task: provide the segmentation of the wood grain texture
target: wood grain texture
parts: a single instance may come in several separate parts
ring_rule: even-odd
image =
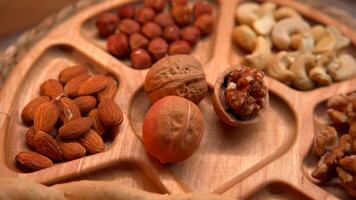
[[[301,199],[335,199],[334,193],[328,192],[314,183],[307,172],[313,160],[309,154],[314,134],[314,114],[315,106],[336,94],[353,91],[354,79],[306,92],[299,92],[277,81],[267,77],[267,83],[270,89],[270,105],[264,118],[256,124],[238,128],[233,128],[223,124],[217,117],[212,107],[211,92],[216,79],[221,72],[240,61],[242,53],[234,48],[231,43],[230,34],[234,26],[234,9],[241,2],[237,0],[221,0],[214,3],[217,23],[215,32],[198,44],[193,53],[203,64],[210,90],[209,94],[199,105],[204,115],[206,127],[201,145],[194,155],[182,163],[162,166],[155,160],[147,156],[141,142],[141,129],[143,117],[151,104],[142,88],[147,70],[136,70],[128,67],[128,61],[119,61],[105,52],[104,41],[97,38],[93,22],[96,15],[132,1],[126,0],[114,0],[98,4],[82,11],[52,31],[28,52],[28,53],[14,69],[2,89],[0,95],[0,142],[2,150],[0,152],[0,175],[24,177],[41,183],[50,184],[81,178],[107,180],[111,180],[158,193],[212,192],[236,198],[251,199],[275,198],[276,193],[287,199],[291,196]],[[87,65],[91,72],[110,74],[119,81],[118,91],[114,99],[122,109],[125,118],[117,132],[117,136],[111,144],[107,144],[107,151],[68,162],[57,164],[50,168],[31,173],[22,173],[15,167],[14,156],[21,150],[26,149],[24,142],[25,127],[21,120],[21,111],[28,102],[38,95],[40,85],[44,80],[57,77],[61,70],[74,63]],[[296,9],[307,17],[324,24],[335,25],[356,44],[356,35],[353,30],[331,18],[294,1],[268,0],[283,5],[288,5]],[[338,198],[347,198],[344,192]]]

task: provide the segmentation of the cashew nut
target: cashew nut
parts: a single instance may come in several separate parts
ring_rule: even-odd
[[[350,39],[342,35],[340,31],[335,27],[331,26],[330,26],[326,28],[327,34],[327,35],[318,40],[318,41],[313,52],[316,53],[324,53],[332,51],[337,51],[349,45],[350,43]]]
[[[318,64],[318,65],[309,71],[309,76],[311,80],[319,84],[319,85],[326,86],[331,84],[332,83],[332,79],[330,75],[329,74],[328,75],[324,66],[320,64]]]
[[[328,35],[328,33],[325,27],[321,25],[316,25],[311,28],[311,33],[313,37],[315,42],[317,43],[319,40]]]
[[[266,13],[272,13],[276,10],[277,6],[275,3],[267,2],[261,5],[262,10]]]
[[[284,51],[282,51],[277,54],[273,56],[272,57],[268,63],[268,64],[266,68],[266,73],[273,78],[274,78],[289,85],[292,81],[294,77],[293,73],[288,69],[290,65],[294,62],[294,55],[291,54]]]
[[[259,13],[258,13],[260,9],[261,8],[259,4],[251,2],[247,2],[240,5],[239,5],[235,11],[235,17],[237,21],[241,24],[253,25],[252,24],[253,22],[257,20],[261,17]]]
[[[261,35],[266,35],[270,33],[275,23],[274,19],[271,14],[266,14],[268,15],[265,15],[258,20],[254,21],[252,26],[255,30],[255,31]]]
[[[295,10],[289,7],[282,7],[278,9],[274,12],[274,17],[276,21],[278,21],[282,19],[293,17],[302,18],[300,14]]]
[[[295,34],[291,36],[291,49],[297,50],[302,53],[305,53],[313,51],[314,47],[314,40],[311,34],[307,32],[300,34]]]
[[[310,25],[306,22],[299,18],[291,17],[293,18],[287,18],[280,21],[274,25],[272,32],[272,40],[275,45],[278,49],[285,50],[289,49],[289,48],[291,44],[291,40],[290,36],[293,34],[307,32],[311,31],[310,30]]]
[[[335,51],[337,51],[349,45],[351,41],[350,40],[350,39],[342,35],[342,33],[337,28],[333,26],[330,26],[326,28],[329,34],[333,36],[336,40],[337,42],[335,47]]]
[[[295,57],[295,61],[291,64],[290,70],[294,75],[293,82],[293,86],[301,90],[309,90],[313,88],[314,88],[314,84],[312,80],[308,77],[308,72],[310,68],[314,65],[314,56],[311,54],[299,54]]]
[[[244,62],[245,60],[246,64],[257,69],[262,70],[266,67],[268,60],[271,54],[271,44],[270,40],[264,37],[260,36],[256,39],[256,47],[254,50],[252,54],[246,56]]]
[[[354,77],[356,74],[356,62],[354,58],[351,55],[347,54],[341,54],[328,65],[327,68],[328,73],[330,74],[335,81],[341,81]]]
[[[257,38],[256,34],[249,26],[245,25],[242,25],[235,27],[232,34],[232,39],[236,44],[249,52],[251,52],[253,51],[255,47],[255,43]]]

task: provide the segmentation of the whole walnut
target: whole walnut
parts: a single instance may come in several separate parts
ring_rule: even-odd
[[[105,38],[115,33],[115,31],[119,22],[119,20],[117,16],[115,14],[111,13],[104,13],[100,15],[99,15],[97,19],[96,20],[96,26],[98,30],[100,36]]]
[[[126,35],[122,33],[119,33],[112,35],[108,38],[107,42],[107,46],[108,52],[116,57],[121,58],[125,58],[129,53],[129,46],[128,39]]]
[[[197,104],[207,95],[208,90],[208,86],[206,81],[204,72],[201,64],[198,60],[191,56],[187,55],[176,55],[172,56],[167,56],[161,59],[154,64],[151,68],[147,74],[144,85],[145,92],[146,92],[152,102],[155,102],[163,97],[172,95],[179,96],[186,98],[192,101]]]
[[[142,130],[143,142],[145,148],[149,155],[158,159],[162,163],[176,163],[185,160],[193,154],[199,146],[204,132],[204,119],[199,107],[192,102],[184,98],[176,96],[167,96],[158,101],[149,109],[144,118]]]

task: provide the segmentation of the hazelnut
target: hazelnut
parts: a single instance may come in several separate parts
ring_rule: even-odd
[[[183,40],[177,40],[170,44],[169,49],[169,55],[182,54],[190,54],[192,50],[190,45],[187,41]]]
[[[146,22],[148,23],[144,24],[141,30],[142,33],[146,36],[151,39],[157,37],[161,36],[162,32],[162,30],[160,26],[153,22]]]
[[[171,10],[171,13],[175,21],[178,25],[183,26],[190,24],[192,21],[192,14],[190,9],[188,5],[175,5],[177,6],[173,6]]]
[[[147,48],[149,43],[149,41],[146,37],[139,33],[134,33],[129,36],[129,44],[131,49],[142,48]]]
[[[138,32],[140,29],[140,24],[134,20],[130,19],[125,19],[121,21],[119,25],[119,30],[124,33],[129,35],[133,33]]]
[[[172,25],[176,24],[175,23],[170,13],[166,12],[162,12],[157,15],[156,16],[154,20],[154,22],[161,26],[162,28]]]
[[[197,1],[194,5],[193,9],[194,17],[197,18],[202,15],[205,14],[213,15],[212,14],[212,7],[208,2],[204,1]]]
[[[167,56],[159,60],[154,64],[152,66],[146,76],[144,85],[144,89],[151,101],[155,102],[163,97],[172,95],[179,96],[186,98],[197,104],[206,96],[208,91],[208,87],[204,72],[201,64],[198,60],[191,56],[187,55],[175,55],[173,56]]]
[[[244,66],[239,66],[237,67],[231,68],[223,72],[216,81],[214,88],[213,103],[215,111],[221,120],[226,123],[233,126],[237,126],[254,123],[261,119],[268,105],[269,97],[267,87],[264,80],[264,73],[255,69]]]
[[[105,38],[115,33],[115,31],[119,21],[118,17],[115,14],[111,13],[104,13],[100,15],[99,15],[96,21],[96,26],[98,30],[100,36]]]
[[[148,52],[145,49],[139,48],[132,51],[130,57],[132,63],[132,67],[136,69],[143,69],[148,68],[152,65],[152,61],[151,57]]]
[[[147,7],[143,7],[139,9],[138,10],[136,14],[136,20],[142,24],[144,24],[150,21],[154,21],[153,20],[155,17],[155,11],[151,8]]]
[[[133,19],[135,14],[135,6],[131,4],[127,4],[127,5],[120,6],[118,9],[118,15],[120,18],[121,19],[129,18]]]
[[[178,26],[174,25],[169,25],[171,26],[166,27],[163,32],[163,37],[169,42],[176,41],[174,40],[179,40],[180,38],[180,28]]]
[[[144,0],[144,5],[153,9],[158,12],[159,12],[163,11],[166,5],[167,1],[168,0]]]
[[[119,33],[112,35],[108,38],[107,42],[107,46],[108,52],[115,56],[119,58],[125,58],[129,53],[129,48],[128,39],[126,35],[122,33]]]
[[[211,15],[205,14],[197,18],[195,22],[194,21],[194,26],[195,26],[200,29],[202,34],[205,35],[210,34],[213,30],[214,25],[213,18]]]
[[[162,163],[176,163],[185,160],[193,154],[199,146],[204,132],[204,118],[198,106],[197,106],[192,102],[183,98],[175,96],[169,96],[160,100],[153,104],[146,114],[144,118],[142,129],[143,144],[148,154],[156,158]],[[174,122],[174,126],[172,126],[172,122]]]
[[[182,33],[182,39],[190,43],[190,45],[194,46],[199,40],[201,36],[201,33],[199,29],[194,26],[188,26],[183,29],[181,35]]]
[[[171,0],[171,4],[172,8],[174,6],[184,5],[188,5],[188,0]]]
[[[158,38],[154,38],[154,39],[150,41],[148,48],[148,50],[153,56],[156,60],[157,60],[165,56],[168,50],[168,46],[167,42],[163,39],[159,37]]]

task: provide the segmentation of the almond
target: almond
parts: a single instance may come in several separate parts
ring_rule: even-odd
[[[36,111],[34,117],[34,127],[36,131],[40,131],[51,132],[58,119],[59,115],[59,111],[54,101],[50,101],[43,103]]]
[[[34,149],[34,144],[33,144],[35,133],[36,135],[36,132],[34,128],[35,127],[32,127],[28,129],[25,135],[26,143],[31,149]]]
[[[35,135],[33,143],[37,152],[42,154],[54,160],[60,161],[62,158],[62,152],[60,147],[57,143],[55,139],[45,132],[41,131],[37,131]]]
[[[85,113],[90,111],[91,110],[96,107],[97,103],[96,98],[95,98],[92,96],[81,96],[79,97],[78,97],[73,100],[75,104],[76,104],[79,109],[81,113]]]
[[[16,155],[15,160],[23,166],[29,169],[36,170],[38,170],[53,166],[53,162],[48,158],[42,155],[35,152],[27,151],[29,152],[21,152]]]
[[[62,122],[65,124],[75,119],[77,119],[81,117],[81,114],[79,109],[73,100],[70,99],[66,97],[63,97],[57,101],[57,105],[59,110],[59,116]]]
[[[22,114],[22,118],[25,123],[32,123],[34,119],[34,115],[37,109],[44,103],[49,101],[51,99],[47,96],[41,96],[39,97],[38,97],[29,102],[23,109]]]
[[[109,127],[116,126],[121,124],[123,120],[123,114],[120,108],[112,99],[105,98],[100,101],[98,108],[98,115],[100,119],[105,125]]]
[[[98,134],[103,135],[104,135],[108,128],[106,127],[105,126],[101,121],[98,116],[98,110],[96,109],[94,109],[89,112],[88,117],[89,117],[93,120],[93,124],[92,129],[96,131]]]
[[[106,98],[113,99],[117,91],[117,83],[114,78],[110,77],[107,77],[107,83],[106,88],[98,92],[97,94],[99,101],[104,98]]]
[[[106,86],[107,80],[106,76],[102,75],[95,75],[91,77],[86,81],[79,86],[78,93],[80,95],[90,95],[95,93],[105,88]]]
[[[48,96],[52,98],[57,98],[58,96],[62,96],[64,94],[64,90],[62,84],[58,81],[53,79],[49,79],[42,83],[40,87],[40,94],[46,96]]]
[[[79,75],[84,74],[88,74],[88,69],[84,66],[79,65],[75,65],[75,66],[68,67],[61,71],[58,78],[61,83],[66,83],[73,78]]]
[[[66,93],[68,97],[74,97],[78,96],[78,90],[81,84],[82,84],[87,81],[90,77],[91,76],[86,74],[82,74],[73,78],[65,84],[64,88],[64,92]]]
[[[95,153],[102,152],[105,148],[104,143],[100,135],[95,131],[91,129],[89,129],[89,131],[80,138],[79,139],[79,143],[83,145],[88,153]]]
[[[57,141],[61,148],[62,152],[64,158],[68,160],[71,160],[85,156],[86,152],[86,151],[85,147],[78,142],[73,141],[67,142],[65,142],[58,140]]]
[[[76,119],[69,122],[60,127],[59,132],[60,137],[64,138],[65,139],[74,139],[78,138],[87,132],[92,125],[92,119],[88,117],[83,117]]]

